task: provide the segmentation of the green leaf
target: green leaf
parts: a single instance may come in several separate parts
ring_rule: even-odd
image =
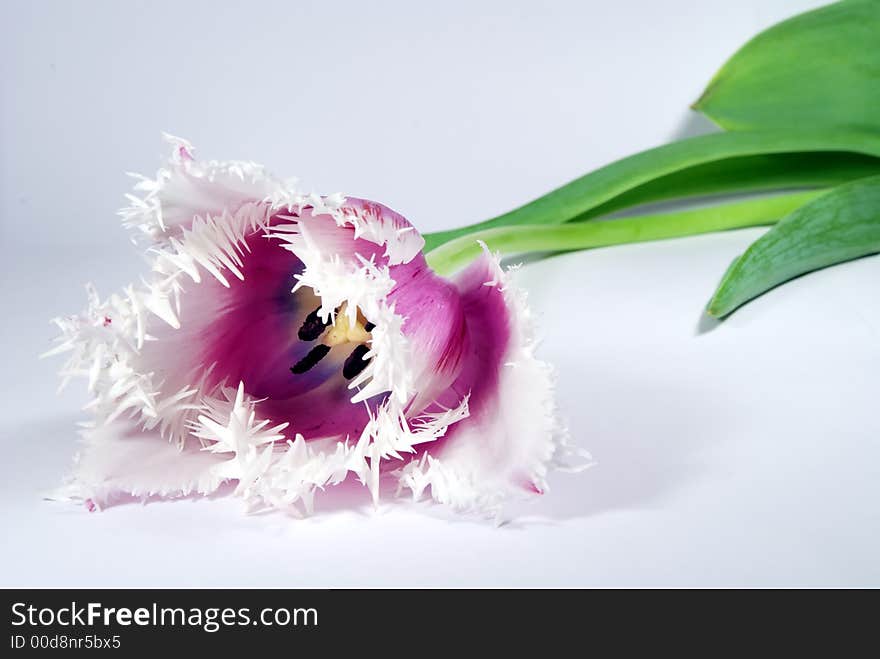
[[[429,263],[437,273],[447,274],[458,270],[479,255],[482,248],[477,241],[482,241],[494,252],[507,255],[535,252],[558,252],[680,237],[745,227],[772,224],[823,192],[812,191],[778,195],[721,204],[703,208],[626,218],[554,225],[521,225],[490,228],[449,241],[426,255]]]
[[[857,126],[863,129],[880,130],[880,3],[876,0],[847,0],[799,15],[776,25],[755,37],[743,47],[720,69],[693,107],[726,129],[767,129],[775,127],[842,126]]]
[[[724,276],[707,308],[709,314],[716,317],[724,317],[745,303],[780,284],[803,274],[822,268],[871,254],[880,252],[880,176],[845,184],[832,190],[792,212],[749,247],[747,251],[735,260]]]
[[[814,164],[804,170],[804,185],[813,185],[821,168],[822,156],[826,154],[829,167],[844,154],[880,157],[880,134],[846,129],[826,129],[803,131],[787,130],[720,133],[695,137],[654,148],[617,161],[583,176],[521,207],[490,220],[452,230],[425,235],[427,251],[448,241],[486,228],[525,224],[533,225],[563,223],[583,216],[597,207],[662,177],[681,173],[677,183],[680,195],[689,193],[687,174],[700,173],[696,168],[715,163],[716,170],[698,178],[702,187],[730,190],[717,180],[726,169],[722,162],[740,158],[784,154],[794,159],[803,158],[812,159]],[[744,176],[741,161],[727,162],[736,179],[741,182]],[[788,186],[800,185],[794,174],[788,175],[782,170],[778,170]],[[863,158],[855,168],[866,167],[867,159]]]

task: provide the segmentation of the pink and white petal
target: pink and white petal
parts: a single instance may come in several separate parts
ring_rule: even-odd
[[[67,485],[48,498],[68,500],[81,500],[91,507],[101,508],[122,497],[146,498],[155,496],[166,498],[182,497],[193,494],[206,495],[215,491],[224,481],[222,466],[226,458],[200,449],[197,443],[191,442],[182,449],[162,438],[158,432],[144,430],[138,425],[126,419],[83,430],[80,450]]]
[[[384,205],[373,201],[352,197],[348,197],[339,209],[342,217],[355,228],[357,237],[385,247],[384,256],[390,266],[407,263],[420,254],[425,243],[424,239],[405,217]]]
[[[387,298],[397,314],[405,319],[401,328],[410,345],[410,366],[417,394],[409,406],[410,415],[419,412],[451,385],[462,368],[470,343],[465,320],[465,314],[459,291],[453,283],[438,276],[427,266],[423,256],[419,255],[409,263],[391,267],[390,271],[395,283]],[[454,407],[458,402],[448,400],[449,406]]]
[[[589,456],[570,447],[565,432],[558,420],[554,397],[554,380],[551,367],[534,355],[535,346],[523,293],[513,286],[492,255],[485,254],[453,280],[460,290],[470,343],[461,371],[455,382],[439,401],[447,407],[465,395],[469,395],[469,416],[450,426],[445,436],[400,472],[401,484],[417,495],[429,486],[433,499],[457,508],[498,514],[506,501],[512,498],[544,493],[547,489],[546,475],[551,467],[562,466],[578,468],[589,465]]]
[[[246,207],[253,223],[264,220],[270,209],[269,199],[279,205],[284,202],[299,203],[305,199],[287,183],[273,176],[262,166],[248,161],[198,161],[193,158],[193,148],[186,140],[166,135],[166,139],[173,149],[165,167],[158,171],[155,179],[140,177],[135,189],[144,196],[127,195],[130,205],[120,211],[124,225],[138,229],[155,241],[162,242],[186,229],[191,228],[196,218],[208,219],[230,213],[234,214]]]

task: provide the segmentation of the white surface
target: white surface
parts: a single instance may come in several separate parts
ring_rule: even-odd
[[[754,230],[581,253],[530,265],[517,276],[529,292],[545,339],[541,353],[559,369],[559,398],[577,442],[591,450],[600,464],[580,476],[556,475],[553,491],[505,527],[446,515],[434,507],[387,504],[375,514],[359,492],[319,499],[319,514],[305,521],[242,515],[239,502],[230,499],[122,506],[97,514],[38,498],[58,482],[74,452],[74,426],[86,394],[77,385],[56,398],[55,362],[35,360],[53,334],[47,318],[82,307],[82,283],[91,278],[104,293],[135,279],[141,266],[113,215],[129,185],[123,171],[153,172],[162,149],[157,133],[162,129],[189,137],[206,157],[254,159],[323,191],[342,191],[383,200],[428,230],[492,216],[598,165],[704,127],[684,111],[720,63],[757,30],[818,2],[614,3],[451,3],[429,10],[406,4],[268,3],[4,3],[0,11],[2,244],[3,360],[0,503],[5,530],[0,549],[0,585],[880,585],[880,422],[877,411],[877,375],[880,371],[880,306],[875,295],[880,259],[868,258],[800,279],[751,304],[723,325],[698,333],[700,311],[728,262],[760,233]]]

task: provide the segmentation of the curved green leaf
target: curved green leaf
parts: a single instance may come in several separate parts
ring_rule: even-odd
[[[876,0],[847,0],[802,14],[771,27],[748,42],[720,69],[693,107],[726,129],[766,129],[775,127],[838,126],[856,126],[866,129],[880,129],[880,3]]]
[[[426,249],[430,250],[452,239],[487,228],[524,224],[551,224],[571,221],[623,194],[661,177],[685,171],[695,167],[742,157],[805,152],[846,153],[880,157],[880,133],[838,129],[826,129],[821,131],[760,131],[711,134],[683,140],[638,153],[598,169],[514,210],[492,219],[462,228],[426,235]]]
[[[718,317],[726,316],[743,304],[782,283],[808,272],[867,255],[880,252],[880,176],[842,185],[792,212],[749,247],[747,251],[735,260],[724,276],[707,308],[708,314]]]

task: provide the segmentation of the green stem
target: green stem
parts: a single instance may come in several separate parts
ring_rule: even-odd
[[[486,221],[456,229],[426,235],[426,249],[430,250],[448,241],[482,230],[503,226],[563,223],[585,215],[604,204],[657,179],[712,164],[721,165],[723,170],[713,172],[713,180],[725,180],[722,162],[736,163],[739,159],[788,154],[797,158],[819,153],[831,156],[845,154],[861,154],[868,157],[869,165],[872,157],[880,157],[880,135],[856,130],[823,128],[819,131],[754,131],[717,133],[678,141],[632,155],[594,171],[512,211]],[[679,191],[679,196],[690,196],[692,192],[685,184]],[[814,185],[815,174],[810,172],[804,184]],[[795,176],[785,184],[790,187],[800,187]],[[750,189],[746,182],[737,180],[738,189]]]
[[[429,252],[427,258],[431,267],[443,275],[454,272],[478,256],[482,249],[477,241],[485,242],[490,250],[506,255],[521,254],[532,252],[557,252],[672,238],[731,229],[772,224],[825,191],[811,191],[785,194],[722,204],[710,207],[658,214],[571,224],[504,226],[485,229],[454,239]]]

